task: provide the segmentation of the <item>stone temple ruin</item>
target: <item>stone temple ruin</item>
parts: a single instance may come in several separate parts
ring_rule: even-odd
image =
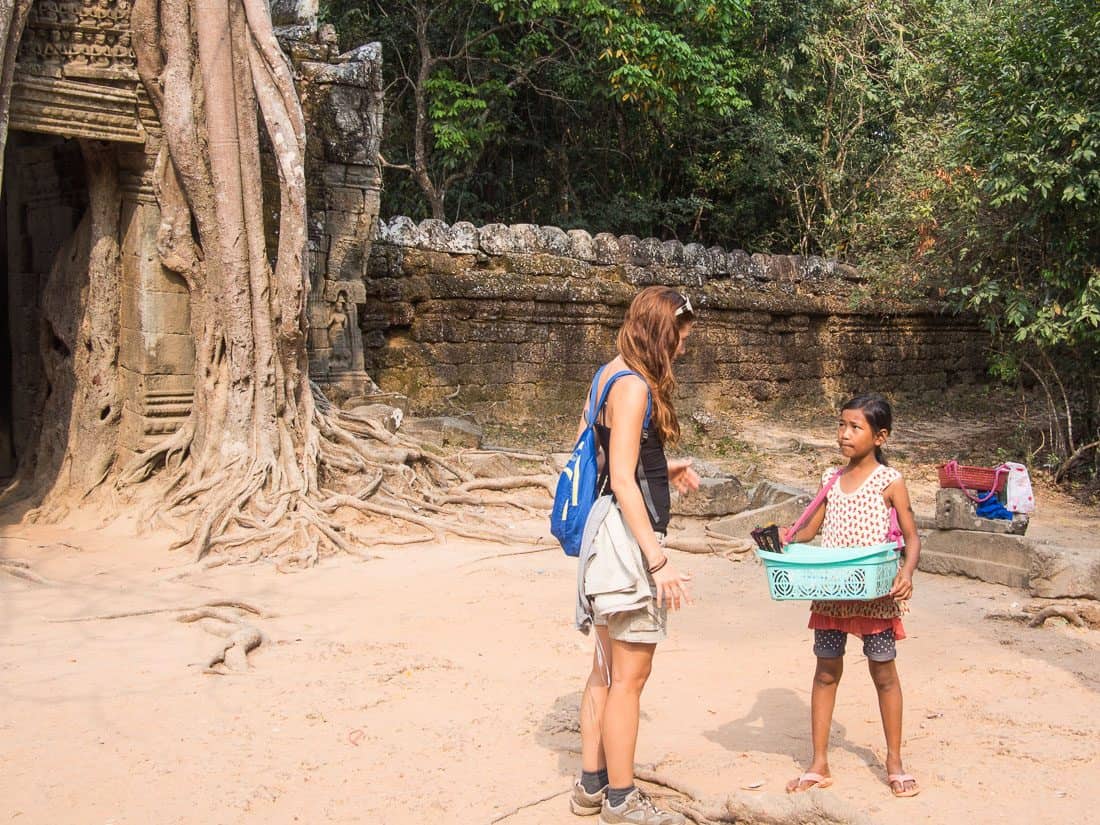
[[[6,275],[0,303],[0,477],[10,475],[46,392],[42,361],[43,349],[60,344],[43,323],[42,294],[52,263],[88,208],[85,164],[74,138],[106,141],[118,158],[122,190],[122,295],[119,367],[124,403],[120,437],[122,450],[137,451],[178,427],[188,414],[192,393],[194,349],[190,331],[187,289],[180,278],[159,265],[155,235],[161,218],[154,191],[154,171],[162,130],[137,74],[129,0],[35,0],[18,51],[11,106],[0,221]],[[357,395],[373,386],[366,374],[356,311],[365,301],[365,266],[378,209],[381,180],[378,151],[381,122],[381,56],[377,43],[340,55],[333,30],[316,26],[316,3],[274,2],[273,15],[283,47],[293,63],[310,128],[308,151],[310,270],[311,374],[318,383]],[[265,165],[265,190],[277,204],[277,172],[272,162]]]
[[[849,390],[855,383],[885,391],[938,392],[949,385],[976,380],[984,366],[973,328],[927,303],[903,303],[875,295],[859,271],[820,258],[767,255],[552,227],[454,224],[397,217],[379,223],[382,56],[376,43],[341,54],[331,27],[317,26],[315,2],[284,0],[272,4],[281,43],[292,61],[309,126],[307,151],[310,269],[310,362],[312,378],[339,404],[383,391],[404,395],[418,411],[442,410],[452,403],[494,419],[521,422],[554,413],[572,416],[591,369],[608,356],[623,310],[638,287],[653,283],[677,284],[689,293],[703,320],[693,340],[694,357],[684,364],[681,390],[690,404],[720,410],[742,399],[750,403]],[[60,343],[43,318],[43,289],[52,265],[89,206],[84,161],[74,138],[106,141],[118,158],[123,192],[119,371],[123,390],[122,448],[134,453],[178,427],[190,409],[194,355],[186,287],[157,260],[156,233],[160,218],[154,187],[154,169],[161,128],[137,75],[129,0],[35,0],[18,53],[0,210],[5,277],[0,300],[0,477],[11,475],[46,391],[43,354]],[[267,188],[276,203],[276,168],[266,164]]]

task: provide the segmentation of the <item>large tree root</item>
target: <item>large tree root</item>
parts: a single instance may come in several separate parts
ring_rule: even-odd
[[[186,613],[211,608],[221,609],[230,608],[259,617],[269,618],[274,615],[266,612],[247,603],[234,600],[216,600],[193,606],[178,606],[146,609],[88,616],[48,620],[52,623],[71,623],[112,620],[152,615],[164,613]]]
[[[28,581],[36,584],[49,585],[54,583],[40,576],[32,571],[28,562],[17,559],[0,559],[0,571],[13,577]]]
[[[120,484],[145,480],[157,464],[176,457],[178,470],[168,484],[167,507],[173,517],[194,519],[192,530],[174,545],[193,548],[197,562],[212,552],[237,554],[233,563],[247,563],[273,556],[281,573],[307,569],[334,551],[370,559],[368,552],[358,546],[346,529],[357,521],[369,523],[381,519],[422,528],[424,534],[409,536],[406,529],[394,540],[379,535],[377,544],[400,545],[441,540],[448,534],[485,542],[518,543],[503,524],[485,513],[460,507],[510,503],[483,499],[473,494],[479,491],[504,491],[529,487],[551,490],[555,479],[547,475],[477,478],[400,432],[393,434],[373,421],[335,408],[316,390],[317,468],[324,473],[326,487],[294,489],[284,485],[286,479],[303,476],[299,470],[278,465],[237,464],[206,475],[190,453],[193,428],[186,428],[139,457],[121,476]],[[275,487],[275,479],[283,479],[284,487]],[[520,543],[540,545],[536,539]]]
[[[152,608],[139,610],[70,618],[48,620],[52,623],[71,623],[114,620],[168,613],[178,613],[176,620],[185,623],[203,622],[202,627],[209,632],[220,637],[221,641],[207,658],[200,662],[205,672],[218,674],[230,671],[243,671],[248,669],[247,654],[264,642],[264,637],[260,630],[244,620],[244,616],[268,617],[272,616],[251,604],[234,600],[214,600],[197,606]]]
[[[495,817],[490,821],[490,825],[494,825],[507,819],[526,809],[530,808],[572,792],[572,788],[567,788],[543,796],[539,798],[515,807]]]
[[[670,548],[693,554],[715,555],[738,554],[747,552],[752,547],[746,547],[743,542],[725,540],[712,536],[705,538],[697,538],[674,534],[670,534],[664,541],[664,546]]]
[[[206,673],[219,674],[229,671],[246,671],[248,667],[247,654],[261,645],[264,639],[263,634],[254,626],[244,621],[239,613],[227,608],[215,607],[206,607],[187,612],[177,617],[177,621],[191,623],[207,620],[202,626],[208,632],[222,639],[209,656],[200,663]]]
[[[1038,611],[1027,623],[1029,627],[1040,627],[1050,618],[1057,617],[1063,618],[1075,627],[1084,628],[1100,628],[1100,606],[1092,605],[1052,605]]]
[[[636,779],[672,790],[685,797],[684,801],[671,801],[670,806],[698,825],[716,825],[730,823],[741,825],[866,825],[870,822],[864,814],[825,793],[814,791],[799,794],[748,798],[738,794],[727,797],[724,801],[707,800],[694,788],[661,772],[642,768],[635,768]]]
[[[1051,604],[1040,602],[1025,606],[1021,611],[1008,613],[1001,612],[986,614],[987,619],[1018,622],[1034,629],[1043,626],[1049,619],[1060,618],[1077,628],[1100,629],[1100,604],[1063,603]]]

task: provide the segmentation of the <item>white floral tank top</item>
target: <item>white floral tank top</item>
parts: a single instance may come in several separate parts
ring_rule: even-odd
[[[883,543],[890,528],[890,514],[884,498],[884,491],[888,486],[901,477],[901,473],[893,468],[879,464],[856,490],[846,493],[841,489],[843,478],[833,484],[826,498],[826,512],[821,532],[821,546],[837,548],[871,546]],[[822,475],[822,486],[827,483],[837,471],[831,468]]]
[[[879,464],[856,490],[847,493],[841,489],[842,479],[833,484],[826,497],[826,511],[821,530],[821,548],[841,548],[871,546],[884,543],[890,528],[890,509],[884,500],[884,491],[892,483],[902,477],[899,470]],[[810,607],[813,612],[823,615],[837,617],[860,616],[874,618],[895,618],[907,612],[906,607],[891,599],[885,598],[872,601],[814,601]],[[827,483],[837,471],[834,467],[822,475],[822,486]]]

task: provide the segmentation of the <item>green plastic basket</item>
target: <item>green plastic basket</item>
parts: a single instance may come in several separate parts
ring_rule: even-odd
[[[885,596],[890,590],[899,568],[899,553],[894,543],[888,543],[869,547],[845,548],[823,548],[802,544],[791,544],[781,553],[773,553],[757,549],[756,554],[764,562],[772,600],[872,600]]]

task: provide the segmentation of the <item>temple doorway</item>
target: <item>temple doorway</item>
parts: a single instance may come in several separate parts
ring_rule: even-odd
[[[52,266],[65,241],[71,237],[89,206],[83,158],[76,141],[51,135],[13,131],[8,136],[0,198],[0,364],[0,478],[11,477],[23,452],[33,443],[36,418],[48,393],[42,361],[45,348],[66,346],[47,331],[42,321],[42,296]]]

